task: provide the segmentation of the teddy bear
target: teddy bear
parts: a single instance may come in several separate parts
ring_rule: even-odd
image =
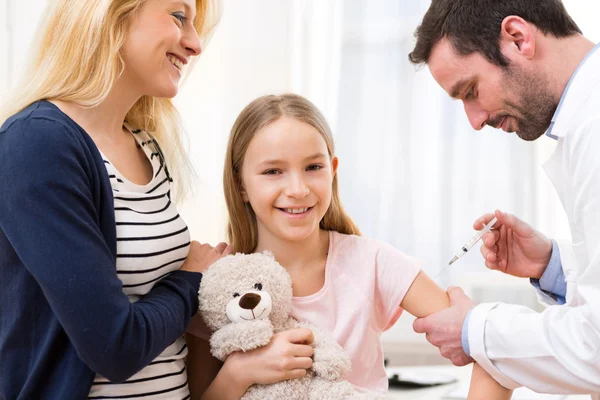
[[[341,347],[329,334],[308,323],[295,320],[290,314],[292,303],[292,282],[289,273],[275,259],[270,252],[262,253],[228,255],[215,263],[204,273],[199,290],[199,312],[207,327],[213,332],[210,339],[211,354],[223,362],[231,353],[239,351],[248,351],[267,345],[275,333],[301,327],[309,327],[314,333],[314,346],[313,364],[305,377],[283,381],[268,385],[252,385],[241,399],[245,400],[259,400],[272,399],[301,400],[382,399],[386,398],[383,394],[371,392],[365,393],[357,391],[353,385],[342,378],[350,369],[352,363]]]

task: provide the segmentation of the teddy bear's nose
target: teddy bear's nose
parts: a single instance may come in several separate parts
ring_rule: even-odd
[[[253,293],[246,293],[240,298],[239,303],[240,307],[244,309],[252,310],[253,309],[259,304],[261,300],[261,296],[257,294]]]

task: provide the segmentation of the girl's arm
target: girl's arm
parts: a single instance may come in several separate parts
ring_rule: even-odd
[[[219,361],[212,357],[208,341],[188,334],[186,338],[189,346],[187,362],[189,386],[193,399],[212,400],[238,400],[252,384],[270,384],[284,380],[302,377],[306,375],[306,370],[312,366],[313,349],[310,345],[313,340],[313,333],[308,329],[302,328],[276,333],[273,337],[272,341],[266,346],[247,352],[236,352],[231,354],[222,365]]]
[[[404,309],[414,316],[420,318],[425,317],[431,314],[442,310],[450,306],[450,301],[446,292],[441,288],[430,278],[425,273],[421,271],[417,276],[400,305]],[[505,388],[499,384],[482,368],[476,363],[474,363],[468,399],[473,400],[499,400],[510,399],[512,391]]]

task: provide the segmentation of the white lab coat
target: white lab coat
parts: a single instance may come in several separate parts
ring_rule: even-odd
[[[507,388],[515,388],[522,385],[542,393],[571,394],[592,394],[592,398],[600,400],[600,48],[587,58],[572,80],[555,121],[552,134],[558,137],[556,149],[544,167],[560,198],[568,217],[573,243],[558,242],[567,286],[566,305],[558,305],[549,297],[539,292],[538,297],[548,306],[541,314],[522,306],[503,304],[481,304],[474,308],[470,316],[468,330],[471,356],[500,383]]]

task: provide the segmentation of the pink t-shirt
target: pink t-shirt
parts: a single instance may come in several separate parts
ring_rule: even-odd
[[[324,286],[316,293],[310,296],[293,298],[292,314],[296,319],[309,322],[332,334],[337,341],[351,358],[352,370],[345,378],[360,389],[387,392],[388,383],[380,337],[382,332],[390,328],[397,320],[402,312],[399,305],[421,269],[421,262],[382,242],[354,235],[346,235],[331,231]],[[208,340],[210,332],[198,316],[193,318],[188,328],[188,332]]]
[[[330,236],[329,252],[326,267],[324,286],[316,293],[310,296],[293,298],[292,315],[299,320],[307,321],[331,333],[350,357],[352,362],[352,371],[345,378],[358,388],[386,392],[388,387],[388,381],[384,366],[384,359],[380,337],[382,332],[390,328],[397,320],[403,311],[399,306],[408,290],[421,269],[421,262],[401,252],[387,244],[360,236],[346,235],[331,231]]]

